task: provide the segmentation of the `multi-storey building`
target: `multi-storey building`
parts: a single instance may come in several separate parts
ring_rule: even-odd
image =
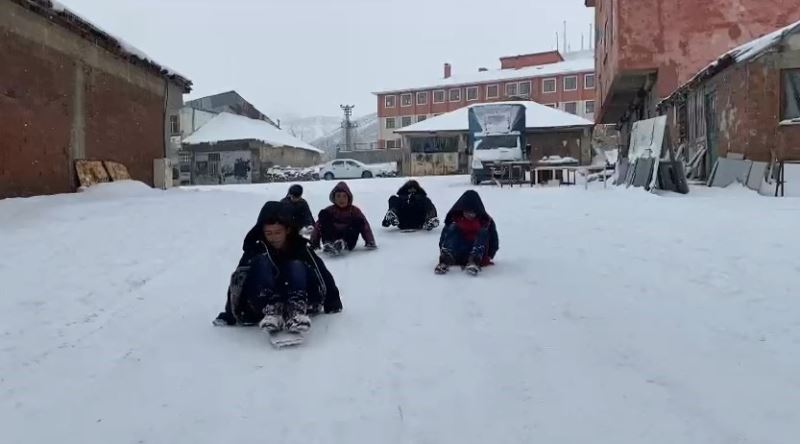
[[[500,69],[492,70],[481,68],[477,72],[454,75],[451,64],[444,64],[443,79],[416,86],[389,89],[373,93],[377,96],[380,131],[377,145],[378,149],[401,149],[402,140],[395,130],[443,113],[473,104],[512,100],[531,100],[593,120],[595,111],[595,87],[594,64],[591,51],[586,51],[562,54],[557,51],[502,57]]]

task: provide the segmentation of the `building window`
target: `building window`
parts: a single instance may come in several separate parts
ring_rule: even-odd
[[[412,106],[413,102],[412,101],[412,96],[411,92],[406,94],[402,94],[401,97],[401,107],[408,107]]]
[[[800,69],[789,69],[783,71],[783,78],[784,102],[782,108],[782,120],[787,120],[800,119]]]
[[[476,101],[480,98],[479,97],[478,91],[479,93],[478,87],[468,87],[466,90],[466,97],[467,101]]]
[[[410,116],[403,116],[402,119],[401,124],[402,122],[402,127],[406,127],[411,125],[412,123],[412,117]]]
[[[585,108],[586,114],[594,114],[595,112],[595,101],[591,100],[587,100],[585,104]]]
[[[459,88],[455,89],[450,89],[449,92],[449,101],[452,102],[459,102],[461,99],[461,90],[462,89]]]
[[[401,144],[399,140],[387,140],[386,143],[386,148],[389,149],[397,149],[401,148]]]
[[[526,81],[524,82],[520,82],[518,88],[518,92],[519,96],[524,97],[529,97],[531,93],[531,83],[530,81]]]
[[[586,74],[584,77],[584,89],[595,89],[595,75],[593,74]]]
[[[577,102],[567,102],[565,103],[564,104],[564,111],[565,111],[572,114],[577,114]]]
[[[443,90],[436,90],[438,91],[434,91],[433,102],[434,104],[439,103],[444,103],[445,101],[445,91]]]
[[[509,97],[517,96],[518,92],[518,85],[515,83],[510,83],[506,84],[506,96]]]
[[[170,131],[172,135],[175,135],[180,134],[180,129],[179,116],[175,115],[170,115],[169,118]]]
[[[396,105],[396,96],[392,95],[387,95],[389,96],[385,96],[385,108],[394,108]]]
[[[488,85],[487,88],[487,99],[491,99],[498,98],[499,96],[499,89],[498,85]]]
[[[426,105],[427,103],[427,92],[418,92],[416,95],[416,99],[417,105]]]
[[[568,77],[564,77],[564,91],[574,91],[578,89],[577,84],[577,76],[566,76]]]
[[[388,129],[392,129],[396,128],[396,125],[395,118],[386,118],[385,124],[385,128]]]
[[[555,93],[557,90],[557,81],[554,77],[549,79],[544,79],[542,83],[542,92],[545,93]]]
[[[427,118],[427,116],[425,115],[421,115],[417,116],[417,122],[421,122],[426,120]]]

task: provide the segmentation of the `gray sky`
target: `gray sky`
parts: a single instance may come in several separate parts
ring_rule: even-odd
[[[192,98],[235,89],[268,115],[277,117],[325,115],[340,115],[339,103],[356,104],[356,116],[375,112],[377,100],[370,92],[387,87],[424,82],[441,77],[443,62],[453,63],[454,75],[480,67],[497,68],[500,56],[555,49],[555,32],[561,32],[564,20],[568,20],[568,36],[573,49],[580,49],[581,33],[587,36],[594,10],[585,7],[582,0],[173,0],[59,0],[66,6],[147,53],[157,61],[182,73],[194,82]]]

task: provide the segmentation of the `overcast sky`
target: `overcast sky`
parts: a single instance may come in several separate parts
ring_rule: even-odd
[[[377,101],[371,92],[382,88],[409,85],[441,78],[443,62],[453,63],[454,75],[481,67],[498,68],[500,56],[555,49],[556,32],[561,32],[564,20],[568,20],[568,35],[572,49],[580,49],[581,34],[588,35],[594,11],[584,6],[583,0],[174,0],[59,0],[66,6],[147,53],[158,62],[179,71],[194,82],[193,98],[234,89],[268,115],[276,117],[327,115],[340,115],[339,104],[356,104],[355,115],[375,113]]]

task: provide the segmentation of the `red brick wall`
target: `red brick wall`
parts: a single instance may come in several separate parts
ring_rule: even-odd
[[[164,157],[163,118],[163,97],[137,87],[119,78],[94,69],[86,84],[86,158],[107,159],[117,161],[125,164],[133,178],[153,185],[153,159]]]
[[[730,49],[800,19],[800,9],[796,0],[597,0],[595,12],[597,30],[607,38],[596,43],[596,69],[600,87],[598,102],[604,102],[615,78],[622,73],[658,69],[658,77],[655,89],[658,96],[664,98],[706,65]]]
[[[11,34],[0,32],[0,109],[0,197],[48,194],[73,190],[73,179],[70,174],[68,151],[70,143],[72,90],[74,71],[72,62],[59,53],[40,45],[34,45]]]

